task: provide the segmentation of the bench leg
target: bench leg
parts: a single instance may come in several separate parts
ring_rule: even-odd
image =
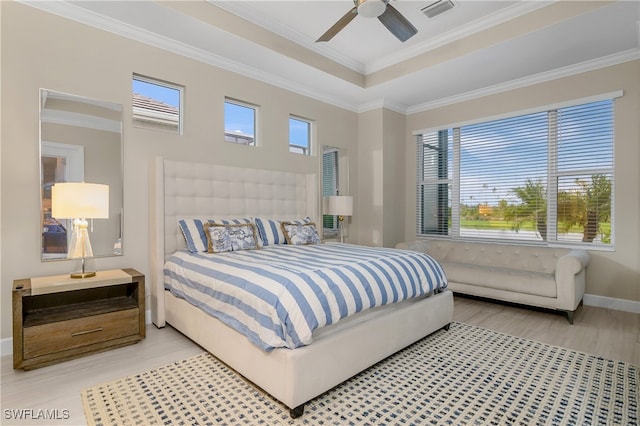
[[[575,311],[565,311],[566,316],[568,321],[572,326],[574,322],[574,315]]]

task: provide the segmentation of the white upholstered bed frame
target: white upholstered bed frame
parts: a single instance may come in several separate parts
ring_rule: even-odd
[[[168,256],[186,245],[177,225],[178,218],[261,217],[279,219],[291,219],[309,216],[315,220],[320,217],[318,180],[316,175],[240,168],[200,163],[182,162],[156,158],[150,164],[150,249],[152,321],[158,327],[164,327],[168,323],[287,406],[295,418],[303,413],[304,403],[334,387],[350,377],[434,331],[447,326],[452,321],[453,299],[450,291],[445,291],[398,309],[383,311],[365,321],[354,321],[349,327],[337,327],[333,332],[320,334],[311,345],[295,349],[276,349],[267,353],[251,343],[244,336],[195,307],[165,291],[163,283],[163,265]]]

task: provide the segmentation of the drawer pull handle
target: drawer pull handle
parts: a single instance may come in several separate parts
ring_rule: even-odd
[[[101,327],[95,329],[78,332],[72,333],[71,336],[74,337],[83,335],[91,333],[103,331],[103,328]]]

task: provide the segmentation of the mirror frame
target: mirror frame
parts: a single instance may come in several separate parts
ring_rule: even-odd
[[[87,182],[109,184],[109,219],[96,219],[90,231],[94,257],[104,257],[119,256],[123,254],[124,204],[123,105],[47,89],[40,89],[39,112],[40,228],[41,232],[40,257],[43,262],[62,260],[68,260],[66,255],[70,236],[71,220],[56,220],[50,217],[50,187],[57,182],[77,182],[84,181],[86,176]],[[109,143],[117,138],[118,152],[106,145],[99,145],[103,141]],[[83,143],[83,138],[92,140]],[[45,158],[49,159],[45,168]]]
[[[330,195],[351,195],[349,191],[349,154],[347,149],[339,147],[327,145],[322,145],[320,157],[320,196],[321,194],[320,204],[322,207],[321,213],[322,233],[322,239],[332,241],[339,240],[339,233],[336,227],[335,232],[325,233],[324,223],[324,219],[326,207],[323,201],[325,196],[324,193],[324,154],[328,152],[337,152],[337,165],[338,167],[336,187],[336,193]],[[348,237],[348,225],[350,216],[343,221],[343,234],[345,238]]]

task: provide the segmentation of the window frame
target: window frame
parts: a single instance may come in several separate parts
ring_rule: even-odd
[[[133,73],[132,78],[132,123],[134,127],[165,132],[179,135],[183,135],[184,127],[184,106],[185,86],[155,78]],[[136,81],[178,91],[179,97],[179,103],[177,107],[178,111],[177,129],[175,131],[169,128],[165,128],[151,124],[142,119],[140,114],[133,105],[133,98],[134,92],[133,87],[134,81]],[[156,117],[161,121],[162,121],[162,117]]]
[[[243,146],[254,147],[260,146],[259,129],[259,116],[260,106],[249,102],[239,100],[231,97],[225,96],[224,103],[224,115],[223,119],[224,123],[224,141],[230,143]],[[228,140],[227,137],[239,137],[233,132],[227,130],[227,124],[226,105],[229,104],[236,106],[253,110],[253,130],[252,143],[244,143],[236,141]]]
[[[339,163],[339,148],[332,147],[327,149],[323,148],[321,169],[322,171],[322,197],[339,195],[340,168]],[[339,226],[336,214],[332,215],[322,214],[322,221],[323,236],[326,238],[334,238],[339,236]],[[324,226],[330,224],[332,226]]]
[[[288,123],[288,130],[289,140],[288,144],[290,153],[307,156],[312,156],[314,152],[314,147],[313,149],[314,141],[313,134],[315,129],[313,120],[292,114],[290,113]],[[293,144],[291,139],[292,135],[291,128],[292,121],[296,121],[308,124],[307,136],[308,140],[308,148],[306,148],[306,153],[304,146],[300,145]],[[299,149],[303,151],[301,152],[291,151],[294,149]]]
[[[592,250],[611,251],[615,249],[615,122],[615,99],[623,96],[622,90],[521,111],[425,129],[412,132],[416,139],[416,238],[435,238],[469,240],[530,245],[543,245],[557,247],[579,247]],[[612,101],[612,125],[613,137],[611,151],[612,160],[610,169],[604,168],[589,168],[585,170],[578,169],[559,172],[557,168],[557,139],[551,130],[547,141],[549,152],[546,165],[547,169],[547,229],[546,240],[534,240],[460,236],[460,202],[460,129],[466,126],[542,112],[548,112],[549,129],[553,128],[556,118],[557,110],[564,108],[589,104],[607,100]],[[609,243],[577,242],[558,239],[558,194],[559,178],[578,176],[582,174],[609,174],[611,189],[610,195],[611,223],[611,234]],[[424,156],[423,135],[438,133],[444,130],[452,130],[459,133],[453,139],[451,150],[453,154],[452,166],[453,172],[448,179],[423,179]],[[422,191],[426,184],[449,184],[451,220],[448,231],[444,233],[425,233],[423,228],[422,209],[421,201],[423,196]]]

